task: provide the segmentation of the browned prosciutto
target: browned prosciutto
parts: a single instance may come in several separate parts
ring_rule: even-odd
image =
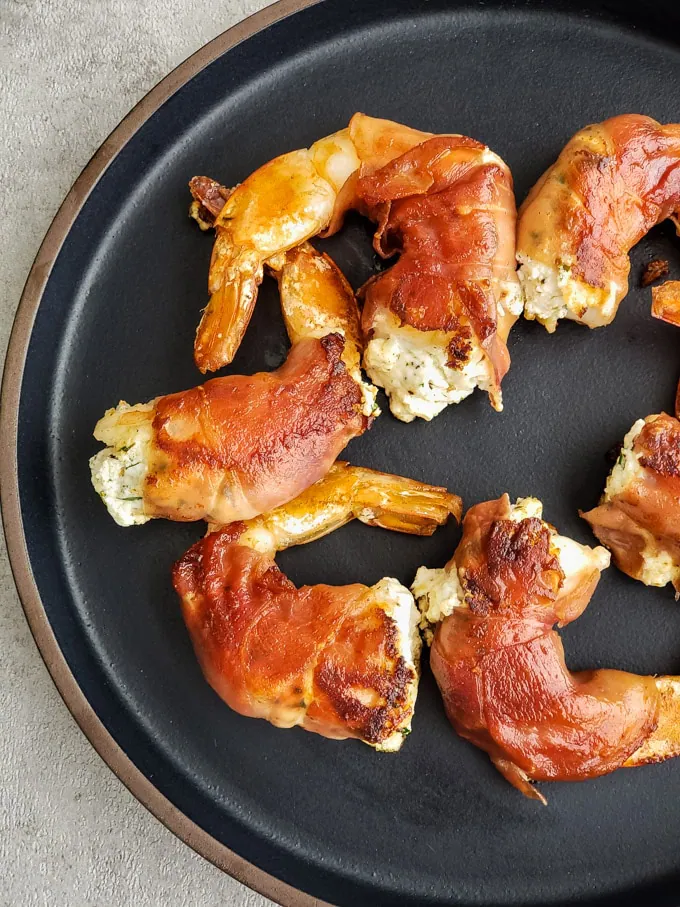
[[[225,523],[250,518],[290,500],[324,475],[348,442],[368,428],[379,411],[375,403],[376,389],[364,381],[360,371],[361,341],[358,310],[354,293],[335,263],[307,244],[274,257],[267,263],[278,279],[285,324],[292,346],[286,363],[275,372],[213,379],[199,387],[131,407],[122,402],[97,424],[94,436],[108,446],[91,460],[92,482],[115,520],[122,526],[145,522],[152,517]],[[220,187],[205,180],[197,193],[203,200],[198,216],[207,220],[224,200]]]
[[[363,288],[366,301],[362,325],[368,345],[363,364],[372,380],[388,392],[392,412],[403,421],[432,418],[450,403],[459,402],[478,386],[488,391],[494,406],[501,409],[500,382],[508,367],[507,335],[523,306],[515,266],[515,204],[510,171],[500,158],[479,142],[462,136],[436,136],[356,113],[347,128],[314,144],[310,149],[281,156],[260,168],[232,193],[208,177],[195,177],[189,185],[195,200],[191,212],[203,229],[214,224],[217,236],[210,272],[211,300],[197,334],[196,357],[203,371],[229,360],[242,338],[265,266],[273,267],[281,252],[315,235],[330,235],[340,228],[346,211],[354,207],[378,223],[374,247],[385,258],[401,252],[398,264]]]
[[[345,343],[341,334],[330,334],[322,339],[303,339],[294,345],[284,366],[271,373],[215,378],[201,386],[133,406],[122,403],[107,412],[95,428],[95,437],[108,446],[91,459],[92,481],[114,519],[121,525],[139,524],[155,517],[184,521],[203,519],[219,523],[247,519],[289,501],[324,475],[351,438],[361,434],[371,423],[360,385],[349,373],[342,359]]]
[[[320,537],[356,517],[371,524],[420,535],[430,534],[452,514],[459,518],[461,500],[440,488],[338,463],[327,476],[290,504],[248,523],[237,523],[210,533],[175,564],[173,579],[200,664],[209,683],[229,706],[243,715],[265,719],[280,727],[300,726],[329,738],[357,738],[381,750],[397,750],[410,730],[419,676],[420,637],[417,629],[418,615],[410,592],[395,579],[387,578],[370,587],[358,584],[337,587],[326,585],[297,587],[277,568],[273,557],[278,550]]]
[[[556,161],[535,185],[518,213],[517,256],[526,297],[525,317],[539,320],[549,331],[554,331],[558,320],[566,318],[594,327],[610,324],[628,288],[629,250],[656,224],[680,213],[680,124],[662,125],[647,116],[624,114],[581,129],[567,144]]]
[[[531,781],[574,781],[595,777],[625,766],[664,759],[680,754],[680,677],[643,677],[611,669],[571,673],[566,666],[562,645],[556,629],[581,616],[610,557],[602,548],[591,549],[560,535],[541,519],[541,502],[526,498],[512,507],[506,494],[502,498],[472,507],[465,516],[463,537],[450,563],[442,570],[421,569],[412,588],[426,621],[435,623],[431,652],[431,665],[441,691],[449,719],[459,734],[487,752],[504,777],[528,796],[544,800]]]
[[[243,337],[252,313],[266,263],[322,232],[330,223],[338,196],[348,178],[360,167],[379,167],[430,135],[393,122],[355,114],[348,127],[315,142],[311,147],[286,153],[262,165],[232,191],[205,177],[196,177],[190,182],[195,201],[190,212],[204,229],[213,225],[216,233],[208,280],[210,299],[198,326],[194,348],[195,362],[202,372],[213,371],[230,363]]]
[[[670,582],[675,587],[676,596],[680,595],[680,421],[663,413],[636,422],[626,437],[617,461],[608,479],[603,498],[598,506],[581,515],[587,520],[597,537],[612,553],[616,565],[629,576],[651,586],[664,586]]]
[[[515,204],[511,172],[501,159],[482,144],[465,136],[436,136],[427,139],[378,170],[361,169],[349,180],[338,202],[342,208],[354,207],[378,223],[374,246],[383,259],[401,253],[397,263],[363,287],[364,304],[362,326],[367,343],[364,365],[372,381],[388,391],[392,412],[406,422],[418,417],[430,419],[450,403],[459,402],[478,386],[488,391],[493,407],[501,409],[500,383],[510,364],[506,343],[508,334],[522,308],[520,290],[515,271]],[[336,211],[334,230],[338,225],[340,212]]]

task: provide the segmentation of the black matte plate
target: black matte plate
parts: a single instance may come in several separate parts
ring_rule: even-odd
[[[463,132],[483,141],[510,163],[519,201],[575,130],[622,111],[642,112],[666,122],[680,119],[680,9],[677,2],[560,4],[374,0],[326,0],[259,33],[198,73],[152,115],[115,158],[81,209],[50,275],[33,328],[21,393],[18,436],[21,507],[30,560],[49,622],[76,680],[98,716],[135,765],[192,821],[247,859],[306,892],[341,905],[421,905],[676,904],[680,899],[680,762],[622,772],[584,784],[544,785],[548,808],[523,798],[494,771],[485,755],[458,739],[446,720],[432,676],[425,670],[412,734],[399,755],[378,755],[359,743],[330,742],[301,730],[283,731],[231,713],[201,678],[170,582],[169,566],[204,529],[160,521],[125,531],[115,526],[90,486],[87,459],[98,447],[90,434],[98,417],[118,400],[139,401],[199,383],[191,348],[200,308],[204,305],[211,243],[187,218],[187,179],[202,172],[233,185],[265,160],[341,128],[356,109],[436,132]],[[497,415],[480,392],[429,423],[400,424],[387,413],[346,451],[352,462],[449,486],[470,504],[502,494],[539,496],[548,519],[581,542],[593,541],[576,510],[595,505],[609,468],[605,455],[638,417],[672,407],[680,363],[678,332],[650,318],[650,291],[637,289],[642,265],[652,257],[669,258],[674,276],[680,278],[680,248],[669,225],[656,229],[633,251],[632,289],[612,327],[594,331],[566,323],[552,337],[536,324],[518,323],[509,342],[514,365],[504,383],[505,411]],[[586,614],[562,635],[572,668],[608,665],[636,671],[680,673],[680,613],[670,591],[647,589],[610,568]],[[409,584],[419,564],[442,565],[459,537],[453,526],[421,541],[354,524],[315,544],[286,553],[279,561],[296,582],[372,582],[390,574]],[[279,365],[287,347],[273,283],[265,282],[246,340],[229,372],[246,373]],[[374,268],[369,227],[357,218],[325,247],[357,287]]]

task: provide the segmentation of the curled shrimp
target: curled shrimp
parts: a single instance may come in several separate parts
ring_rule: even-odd
[[[91,459],[92,482],[115,520],[122,525],[134,525],[158,517],[184,521],[202,519],[224,522],[250,518],[289,501],[325,475],[347,443],[367,429],[379,411],[375,403],[376,389],[362,380],[359,365],[361,353],[358,310],[353,292],[332,260],[307,244],[274,257],[269,263],[280,284],[282,309],[293,346],[285,363],[275,372],[215,378],[201,386],[130,407],[123,401],[96,424],[95,437],[107,446]]]
[[[291,222],[308,234],[330,235],[340,229],[346,211],[354,208],[378,223],[374,246],[385,259],[399,252],[399,261],[385,273],[370,280],[360,292],[365,298],[361,329],[366,346],[362,363],[374,383],[385,388],[393,414],[403,421],[431,419],[451,403],[457,403],[478,387],[487,390],[495,409],[502,409],[500,382],[508,368],[507,334],[523,308],[515,266],[515,202],[508,165],[482,144],[462,135],[436,136],[357,114],[342,134],[345,166],[330,218],[330,193],[323,194],[322,216],[311,217],[314,206],[306,207],[308,218],[290,214],[305,200],[302,187],[289,176],[287,188],[278,169],[292,167],[313,198],[319,200],[317,147],[274,160],[245,181],[251,196],[265,196],[268,222],[281,248],[290,242]],[[195,199],[191,212],[203,229],[213,220],[218,231],[215,256],[228,233],[232,244],[233,221],[221,222],[237,194],[204,177],[197,177],[189,184]],[[211,274],[228,297],[215,297],[214,312],[251,314],[255,283],[243,294],[238,276],[228,272],[234,257],[214,258]],[[228,333],[238,344],[245,321],[218,330],[220,343]],[[255,237],[247,248],[250,256],[258,239],[250,221],[246,226]],[[336,152],[323,158],[323,166],[337,161]],[[310,155],[314,159],[315,179],[307,169]],[[261,259],[272,246],[260,243]],[[336,145],[337,136],[318,142]],[[266,262],[270,267],[279,255],[273,255]],[[347,140],[355,153],[351,161]],[[246,300],[239,309],[234,300]]]
[[[670,217],[676,224],[680,206],[680,125],[662,125],[647,116],[624,114],[584,128],[569,141],[558,158],[534,186],[519,211],[517,241],[518,274],[525,291],[525,317],[537,320],[552,332],[561,318],[573,320],[594,328],[611,323],[628,288],[629,250],[656,224]]]
[[[327,475],[293,502],[255,519],[212,530],[176,563],[173,573],[175,587],[181,599],[183,614],[206,679],[231,708],[246,716],[263,718],[280,727],[299,726],[332,739],[357,738],[380,750],[397,751],[410,729],[419,679],[420,641],[417,612],[411,593],[395,579],[385,578],[370,588],[360,584],[337,587],[322,585],[298,588],[275,566],[275,552],[319,538],[356,518],[368,524],[418,535],[430,534],[451,515],[460,517],[460,499],[441,488],[337,462]]]
[[[461,541],[451,561],[441,571],[421,568],[412,587],[427,626],[434,626],[430,660],[451,723],[461,735],[488,753],[499,772],[525,795],[545,802],[532,781],[575,781],[599,776],[617,769],[659,761],[680,755],[680,677],[641,676],[614,670],[569,672],[556,626],[561,627],[578,618],[586,608],[610,557],[603,548],[591,549],[561,535],[542,519],[542,505],[535,499],[524,499],[511,506],[507,496],[472,507],[465,516]]]
[[[205,177],[195,177],[190,184],[198,202],[192,210],[204,229],[208,222],[200,216],[204,212],[213,213],[216,236],[209,272],[209,301],[197,330],[194,351],[196,364],[202,372],[213,371],[231,362],[240,344],[250,319],[267,260],[323,232],[330,225],[338,196],[350,176],[362,166],[377,168],[422,141],[426,134],[395,123],[356,114],[348,127],[317,141],[309,148],[289,152],[264,164],[231,192]]]

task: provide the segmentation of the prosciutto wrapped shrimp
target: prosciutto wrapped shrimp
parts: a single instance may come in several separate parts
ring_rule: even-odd
[[[309,148],[286,153],[264,164],[232,191],[207,177],[195,177],[189,184],[195,199],[191,212],[203,229],[214,225],[216,236],[209,272],[209,301],[197,330],[194,351],[196,364],[202,372],[214,371],[231,362],[240,344],[250,319],[264,272],[264,265],[271,257],[287,251],[324,231],[330,224],[338,195],[350,175],[363,165],[378,167],[417,144],[427,135],[392,122],[356,114],[348,127],[317,141]]]
[[[571,673],[566,666],[563,647],[555,628],[564,626],[582,615],[610,558],[604,548],[590,548],[565,537],[542,519],[542,505],[535,499],[521,499],[513,506],[507,496],[472,507],[465,516],[461,541],[451,561],[442,570],[419,569],[412,588],[431,638],[431,666],[443,697],[447,715],[459,734],[485,751],[505,778],[525,795],[546,802],[532,781],[575,781],[596,777],[623,767],[660,761],[680,754],[680,677],[644,677],[611,669]]]
[[[675,589],[676,597],[680,597],[680,421],[662,412],[637,421],[625,437],[622,449],[609,477],[600,504],[592,510],[581,514],[588,522],[599,541],[611,551],[615,563],[623,572],[647,585],[662,587],[671,582]]]
[[[411,593],[395,579],[386,577],[370,588],[364,585],[296,587],[275,565],[275,552],[314,540],[355,518],[369,524],[418,535],[429,535],[451,515],[460,518],[461,500],[444,489],[340,463],[296,500],[262,517],[213,530],[174,565],[173,578],[193,645],[207,681],[233,710],[250,717],[263,718],[280,727],[298,726],[333,739],[356,738],[382,751],[397,751],[410,730],[418,686],[421,642],[418,630],[418,613]]]
[[[526,299],[524,314],[529,319],[536,319],[552,333],[560,319],[570,319],[594,328],[611,323],[628,288],[629,250],[655,225],[668,218],[675,219],[680,211],[680,124],[662,125],[647,116],[624,114],[582,129],[569,141],[557,159],[536,184],[519,210],[517,234],[517,260]]]
[[[364,366],[372,380],[388,392],[392,412],[402,420],[431,419],[450,403],[459,402],[478,386],[488,391],[494,406],[501,409],[500,382],[508,367],[507,335],[523,307],[515,266],[515,205],[510,172],[501,159],[480,143],[462,136],[436,136],[356,113],[348,128],[305,151],[283,155],[258,170],[232,193],[206,177],[196,177],[190,184],[195,201],[191,211],[204,229],[213,223],[218,233],[210,273],[211,300],[198,333],[196,350],[198,366],[217,367],[238,348],[264,267],[278,251],[315,235],[330,235],[340,229],[345,212],[354,207],[379,224],[374,246],[385,259],[400,251],[399,263],[366,285],[362,326],[367,344]],[[258,250],[256,276],[246,290],[232,268],[237,249]],[[335,177],[319,182],[319,148],[324,148],[323,167],[332,166]],[[207,330],[213,320],[220,324],[217,334]],[[225,241],[232,252],[223,253]]]
[[[487,391],[494,409],[502,410],[501,380],[509,368],[508,333],[522,311],[522,297],[515,269],[515,203],[512,178],[508,166],[484,145],[465,136],[432,136],[376,171],[359,170],[347,183],[336,210],[332,231],[337,228],[342,210],[354,207],[378,223],[373,246],[383,259],[400,253],[397,263],[368,282],[360,292],[364,299],[362,328],[366,342],[363,366],[373,382],[387,391],[393,415],[407,423],[417,417],[430,420],[450,404],[460,402],[477,387]]]
[[[367,429],[377,413],[374,388],[363,381],[359,369],[359,321],[354,295],[334,263],[308,246],[279,257],[276,263],[286,323],[293,345],[285,364],[271,373],[216,378],[196,388],[131,406],[122,401],[98,422],[94,434],[106,447],[90,460],[93,485],[117,523],[126,526],[143,523],[155,517],[186,521],[202,519],[224,524],[253,517],[293,499],[327,472],[347,443]]]

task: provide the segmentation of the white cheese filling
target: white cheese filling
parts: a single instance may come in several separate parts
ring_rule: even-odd
[[[515,522],[521,522],[522,520],[531,518],[542,519],[543,507],[542,502],[535,498],[531,497],[517,498],[515,505],[511,505],[511,510],[508,518]]]
[[[391,736],[375,747],[378,751],[393,752],[400,748],[404,739],[411,731],[411,725],[417,694],[420,671],[420,659],[422,642],[418,629],[420,616],[411,592],[397,580],[387,576],[373,586],[372,590],[376,597],[383,605],[385,612],[395,622],[398,632],[397,651],[414,673],[413,678],[409,685],[407,694],[409,707],[401,724]]]
[[[643,566],[638,579],[645,585],[657,587],[662,587],[670,583],[675,583],[680,577],[680,567],[666,551],[659,549],[651,535],[642,554],[643,560]]]
[[[363,381],[360,375],[354,374],[352,375],[358,383],[362,396],[362,403],[361,414],[367,417],[372,416],[376,418],[382,413],[377,403],[377,395],[378,391],[377,387],[372,384]]]
[[[94,433],[96,439],[107,444],[106,448],[93,456],[89,461],[93,486],[102,499],[110,514],[119,526],[141,525],[151,518],[144,513],[144,484],[148,470],[149,450],[152,439],[152,426],[154,402],[132,406],[122,401],[115,409],[110,409],[98,423]]]
[[[433,332],[421,332],[407,326],[396,326],[391,319],[378,317],[373,327],[374,333],[366,348],[364,359],[364,366],[372,382],[384,388],[389,397],[391,412],[403,422],[411,422],[417,417],[430,421],[450,404],[459,402],[471,394],[476,387],[487,391],[493,379],[490,363],[475,340],[471,339],[471,351],[469,357],[460,369],[453,369],[447,364],[448,352],[446,347],[433,343]]]
[[[521,284],[516,281],[505,281],[500,283],[500,290],[497,302],[498,318],[503,317],[507,311],[516,317],[521,316],[524,306],[524,295]]]
[[[646,423],[641,419],[636,421],[625,437],[620,454],[607,480],[603,497],[603,503],[609,502],[616,496],[624,492],[633,481],[644,477],[644,473],[637,454],[633,450],[634,443]]]
[[[571,266],[568,262],[561,262],[555,268],[521,254],[516,255],[520,266],[518,274],[524,293],[524,316],[529,320],[537,320],[551,332],[555,330],[558,320],[569,319],[594,327],[609,324],[616,310],[618,285],[611,281],[605,296],[599,288],[590,286],[572,277]]]
[[[431,644],[434,635],[433,627],[458,608],[467,608],[464,591],[456,565],[452,563],[450,567],[432,569],[425,567],[419,568],[412,586],[412,591],[421,613],[420,625],[427,643]],[[591,548],[559,534],[549,525],[553,553],[558,557],[565,576],[562,592],[568,592],[572,582],[577,581],[583,570],[592,567],[602,570],[610,565],[610,553],[601,547]],[[511,508],[509,518],[516,522],[531,518],[542,519],[543,504],[536,498],[519,498]]]
[[[464,591],[460,582],[457,570],[453,564],[452,569],[419,567],[411,588],[421,614],[420,621],[420,626],[427,644],[431,645],[434,636],[433,626],[440,622],[452,613],[455,608],[465,608]]]

